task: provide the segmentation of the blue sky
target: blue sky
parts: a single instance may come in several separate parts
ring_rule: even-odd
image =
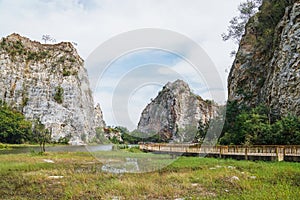
[[[229,55],[231,50],[237,48],[236,44],[229,42],[223,42],[220,35],[226,31],[229,20],[237,14],[237,6],[243,0],[191,0],[187,1],[181,0],[125,0],[121,1],[115,0],[30,0],[0,0],[0,36],[4,37],[15,32],[32,39],[40,41],[43,34],[50,34],[57,42],[64,41],[76,42],[78,52],[83,59],[87,59],[92,52],[100,45],[114,36],[125,32],[143,28],[152,28],[165,29],[180,33],[198,43],[208,55],[216,67],[221,78],[226,92],[227,76],[226,72],[232,63],[232,59]],[[133,129],[136,124],[142,109],[151,99],[155,97],[163,82],[172,81],[177,78],[185,79],[190,85],[193,91],[205,98],[210,98],[203,85],[202,78],[195,75],[191,66],[181,58],[171,53],[157,50],[143,50],[130,53],[120,57],[111,65],[94,92],[95,98],[95,103],[100,103],[107,125],[123,125]],[[141,69],[145,70],[140,73],[139,78],[152,77],[159,74],[164,75],[159,81],[155,80],[133,90],[128,101],[123,103],[128,113],[117,113],[112,110],[112,99],[118,82],[127,75],[138,73]],[[125,121],[120,124],[114,120],[113,114],[124,116],[124,120],[130,113],[130,123]],[[94,72],[88,68],[90,75]],[[90,80],[92,86],[95,80]]]
[[[103,111],[106,115],[111,114],[108,117],[114,120],[114,124],[126,125],[132,129],[138,122],[139,116],[135,113],[140,113],[149,102],[151,98],[154,98],[166,83],[181,79],[187,81],[194,92],[200,94],[205,95],[209,98],[210,96],[205,92],[207,88],[199,75],[194,71],[192,67],[179,56],[169,52],[161,50],[140,50],[123,56],[114,61],[105,72],[100,79],[100,81],[94,91],[96,101],[105,103],[106,106],[103,107]],[[129,110],[120,111],[126,108]]]

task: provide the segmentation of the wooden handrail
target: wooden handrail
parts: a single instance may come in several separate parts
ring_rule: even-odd
[[[185,153],[199,153],[210,154],[229,155],[244,155],[246,159],[251,155],[264,156],[268,156],[272,155],[276,156],[280,159],[285,156],[300,156],[300,145],[254,145],[250,146],[236,145],[226,145],[228,146],[221,145],[211,146],[207,145],[191,144],[179,144],[157,143],[140,143],[139,146],[141,150],[150,151],[168,152]]]

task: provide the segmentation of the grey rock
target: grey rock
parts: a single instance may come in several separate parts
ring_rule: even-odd
[[[159,93],[157,97],[149,103],[143,111],[141,115],[140,120],[138,124],[138,130],[150,136],[158,133],[165,139],[171,139],[175,141],[182,142],[187,138],[188,138],[186,134],[191,134],[192,131],[196,131],[201,121],[204,124],[208,123],[211,118],[216,115],[216,107],[211,103],[204,101],[201,97],[196,95],[192,93],[187,83],[181,80],[178,80],[172,83],[167,83]]]
[[[263,103],[270,107],[272,111],[275,115],[286,115],[289,113],[300,116],[300,49],[300,2],[295,2],[286,8],[285,14],[275,29],[275,34],[278,41],[273,54],[268,57],[254,46],[255,37],[252,31],[253,22],[247,25],[246,33],[241,40],[240,47],[228,78],[228,100],[232,101],[235,100],[248,106],[253,107]],[[249,38],[252,38],[252,42],[249,42]]]
[[[240,180],[239,177],[235,176],[232,176],[230,179],[230,181],[234,182],[235,181],[239,181]]]
[[[63,42],[54,45],[40,43],[21,36],[17,34],[12,34],[7,37],[2,39],[0,43],[0,99],[4,100],[6,103],[22,112],[28,120],[40,120],[46,127],[52,131],[52,136],[53,140],[57,140],[62,137],[71,136],[70,144],[83,144],[82,138],[86,138],[87,141],[95,136],[95,127],[101,126],[105,126],[101,110],[99,104],[94,109],[94,104],[91,90],[90,90],[88,78],[83,59],[79,56],[76,50],[71,43]],[[58,88],[61,88],[61,94],[58,95]],[[57,95],[61,100],[57,100]]]

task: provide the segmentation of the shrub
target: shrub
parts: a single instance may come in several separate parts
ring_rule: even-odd
[[[37,53],[35,52],[29,52],[28,51],[26,60],[28,61],[32,60],[36,60],[37,58]]]
[[[62,104],[63,102],[63,95],[64,91],[62,87],[60,86],[59,86],[55,88],[55,92],[54,99],[57,103]]]
[[[62,144],[68,144],[70,140],[71,136],[72,135],[68,135],[64,137],[60,137],[57,142],[57,143]]]
[[[64,63],[66,59],[66,57],[65,56],[61,56],[58,60],[57,62],[62,63]]]
[[[32,132],[31,128],[32,126],[31,122],[26,120],[23,114],[9,107],[4,103],[0,100],[0,142],[7,143],[16,143],[18,144],[26,142],[30,142],[34,139],[32,137]]]
[[[63,71],[63,76],[65,77],[66,76],[70,76],[71,74],[72,73],[68,70],[64,68]]]

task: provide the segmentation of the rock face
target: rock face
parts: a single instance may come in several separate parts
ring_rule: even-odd
[[[42,44],[38,42],[30,40],[17,34],[12,34],[7,37],[2,39],[0,43],[0,98],[11,106],[23,112],[27,119],[34,120],[38,119],[52,131],[52,137],[55,141],[63,137],[71,137],[70,143],[80,143],[83,139],[87,140],[95,135],[95,127],[101,126],[105,126],[102,116],[102,113],[99,104],[95,109],[86,70],[83,65],[83,61],[79,56],[71,43],[64,42],[57,44]]]
[[[300,116],[300,29],[300,1],[290,1],[289,5],[285,10],[285,14],[278,24],[275,29],[274,45],[274,50],[269,49],[269,55],[254,45],[256,38],[253,30],[257,21],[255,17],[253,21],[248,23],[246,33],[243,37],[228,79],[228,86],[229,100],[235,100],[239,102],[252,107],[257,105],[263,103],[270,107],[274,115],[286,115],[289,113]]]
[[[208,122],[215,114],[216,110],[214,106],[208,101],[204,101],[201,97],[196,95],[192,93],[187,83],[181,80],[178,80],[172,83],[167,83],[159,93],[157,97],[149,103],[143,111],[141,115],[140,120],[138,124],[138,130],[146,134],[157,133],[161,134],[165,139],[172,139],[176,141],[183,141],[185,136],[184,130],[192,131],[192,129],[197,130],[200,122],[204,124]]]
[[[94,110],[95,118],[94,125],[95,123],[96,127],[106,127],[106,126],[105,122],[103,118],[103,114],[99,103],[98,103],[95,108]]]

